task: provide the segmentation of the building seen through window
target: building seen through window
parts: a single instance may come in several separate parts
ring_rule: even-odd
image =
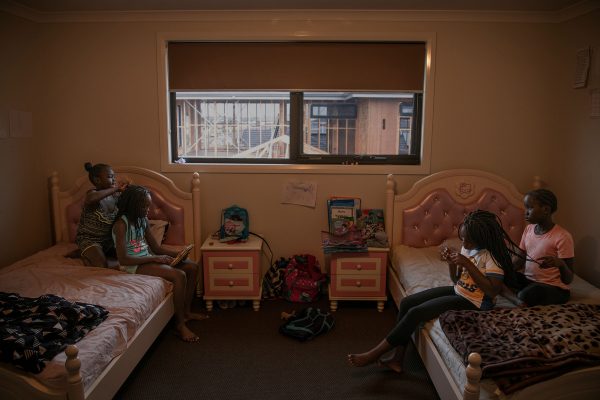
[[[188,162],[219,162],[300,163],[304,162],[335,163],[351,162],[366,163],[414,163],[420,151],[420,107],[422,95],[415,93],[313,92],[259,92],[255,91],[235,92],[176,92],[171,94],[172,126],[172,155],[175,160],[184,159]]]

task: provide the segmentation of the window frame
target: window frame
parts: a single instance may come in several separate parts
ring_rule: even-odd
[[[290,92],[290,131],[289,158],[285,159],[277,158],[238,158],[216,157],[194,157],[186,158],[187,162],[192,159],[191,165],[204,164],[230,164],[234,162],[240,164],[280,164],[284,162],[291,165],[296,164],[311,164],[315,165],[326,164],[341,164],[345,165],[354,164],[395,165],[419,165],[420,158],[419,154],[377,155],[369,154],[365,155],[353,154],[326,154],[320,155],[303,153],[305,127],[303,126],[304,120],[315,118],[311,115],[307,116],[302,114],[305,108],[304,101],[304,92]],[[177,160],[179,157],[178,153],[180,129],[177,123],[177,118],[170,118],[170,160]],[[422,94],[415,92],[414,111],[412,121],[411,132],[421,132],[421,112]],[[180,111],[177,106],[176,99],[177,92],[169,92],[170,115],[180,115]],[[412,134],[410,147],[419,149],[421,144],[421,134]],[[354,110],[354,118],[356,118],[356,110]],[[399,128],[397,135],[401,134]],[[311,109],[308,114],[313,114]],[[324,120],[330,117],[323,117]],[[402,118],[399,113],[398,118]],[[309,108],[313,107],[312,103]]]
[[[433,133],[433,105],[434,79],[435,33],[428,32],[377,34],[350,33],[333,37],[316,33],[302,40],[321,41],[406,41],[420,41],[425,43],[426,51],[426,65],[424,89],[422,95],[421,124],[420,135],[412,135],[420,138],[420,164],[374,164],[365,157],[355,160],[359,163],[326,164],[316,158],[304,163],[289,163],[282,159],[270,160],[263,159],[257,160],[253,159],[243,163],[229,159],[224,159],[225,163],[198,163],[182,164],[171,161],[172,147],[170,112],[171,113],[170,95],[168,91],[167,74],[167,47],[169,41],[193,41],[228,40],[237,41],[290,40],[298,39],[288,34],[275,33],[248,37],[245,33],[235,33],[216,30],[210,33],[194,33],[186,32],[157,34],[157,59],[159,95],[159,125],[161,161],[161,172],[177,172],[194,171],[210,173],[327,173],[372,174],[425,174],[430,172],[431,145]],[[290,147],[290,153],[299,151],[297,144]]]

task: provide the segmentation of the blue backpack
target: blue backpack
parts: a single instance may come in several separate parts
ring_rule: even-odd
[[[249,219],[247,210],[236,205],[232,205],[232,206],[222,210],[221,227],[219,233],[220,242],[243,241],[247,241],[249,234]]]

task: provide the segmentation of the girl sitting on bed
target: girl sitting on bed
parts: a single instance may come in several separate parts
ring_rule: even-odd
[[[156,240],[148,228],[148,214],[151,203],[151,195],[149,190],[142,186],[134,185],[129,185],[120,196],[118,203],[118,210],[112,233],[115,245],[117,257],[122,269],[127,272],[161,277],[172,283],[177,332],[181,339],[187,342],[194,342],[199,340],[198,336],[187,327],[187,321],[204,319],[208,316],[191,312],[191,304],[198,275],[198,265],[186,259],[182,261],[174,267],[169,266],[178,253],[162,247]]]
[[[552,215],[557,209],[557,199],[552,191],[545,189],[537,189],[527,193],[524,198],[525,218],[529,224],[523,232],[520,247],[524,252],[514,265],[518,271],[524,267],[524,273],[517,273],[519,290],[517,296],[528,306],[566,303],[570,297],[570,289],[569,284],[573,281],[574,247],[572,236],[567,230],[553,222]]]
[[[353,366],[362,367],[376,362],[397,372],[401,372],[405,348],[418,324],[431,320],[448,310],[488,310],[494,307],[496,296],[501,292],[504,280],[511,281],[514,277],[510,253],[505,243],[512,243],[507,233],[502,229],[500,219],[491,212],[476,210],[466,216],[458,231],[462,244],[461,252],[443,247],[441,257],[448,263],[450,276],[455,285],[429,289],[406,297],[401,301],[396,325],[387,336],[375,347],[364,353],[347,355],[348,362]],[[392,355],[386,358],[381,357],[394,348]]]
[[[115,255],[114,247],[111,232],[117,211],[116,207],[118,196],[128,184],[124,183],[117,183],[114,172],[109,165],[100,163],[95,165],[88,162],[83,166],[88,172],[89,180],[95,186],[86,193],[75,239],[81,258],[86,265],[100,267],[118,268],[118,263],[107,260],[107,255]]]

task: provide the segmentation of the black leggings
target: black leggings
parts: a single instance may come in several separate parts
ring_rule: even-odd
[[[389,344],[395,347],[400,345],[405,346],[409,341],[412,334],[420,323],[428,321],[437,317],[447,310],[479,310],[476,306],[466,299],[456,294],[453,286],[444,286],[430,289],[407,296],[401,301],[396,325],[388,335],[386,339]]]
[[[565,304],[570,298],[570,291],[556,286],[536,282],[528,279],[522,274],[518,272],[517,277],[519,286],[521,290],[517,293],[518,298],[524,302],[528,306],[559,304]]]

